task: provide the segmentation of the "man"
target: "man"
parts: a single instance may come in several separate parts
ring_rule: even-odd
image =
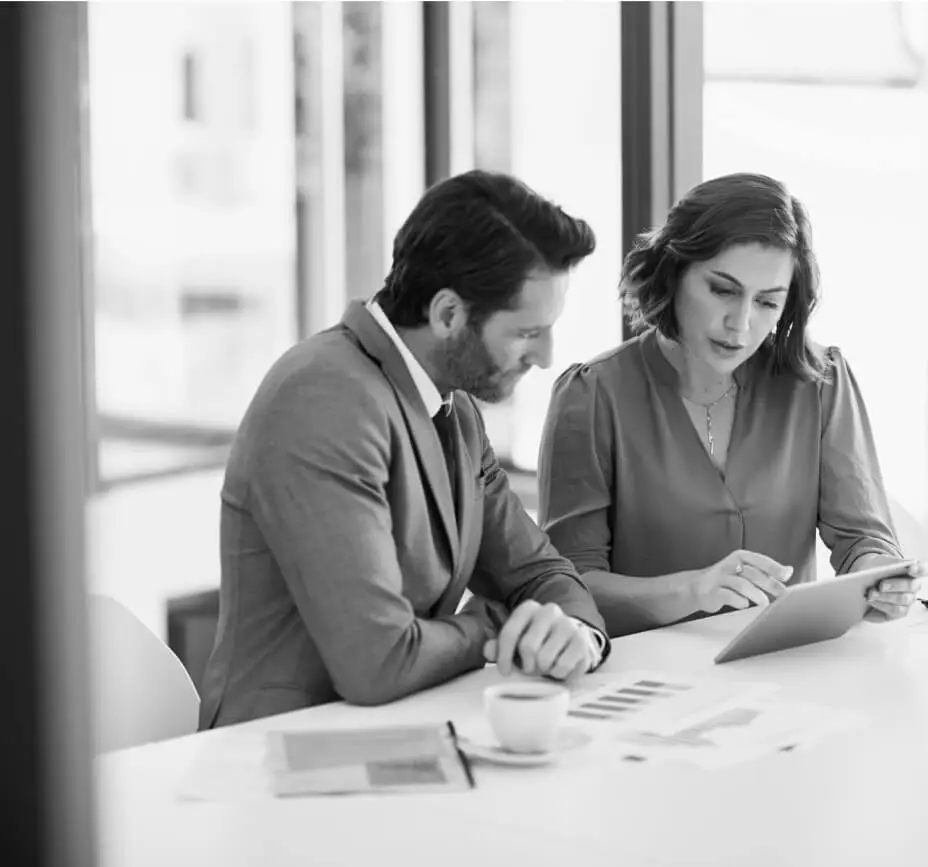
[[[516,498],[490,446],[476,401],[503,400],[528,369],[551,364],[551,330],[563,307],[568,271],[594,249],[593,231],[509,176],[473,171],[438,183],[425,193],[395,238],[392,269],[373,301],[350,305],[341,323],[294,346],[271,368],[247,411],[232,448],[221,497],[222,574],[217,638],[203,681],[200,726],[205,729],[340,699],[368,705],[388,702],[495,661],[504,675],[514,669],[563,680],[596,667],[608,651],[602,618],[571,563],[559,556]],[[476,595],[458,611],[466,586]]]

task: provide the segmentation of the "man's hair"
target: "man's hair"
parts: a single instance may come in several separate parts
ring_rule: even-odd
[[[812,247],[810,222],[805,208],[782,183],[764,175],[741,173],[712,178],[695,186],[671,208],[662,226],[640,235],[624,261],[619,289],[632,326],[637,330],[653,327],[670,339],[678,338],[679,328],[674,309],[674,296],[682,274],[691,263],[709,260],[733,245],[754,243],[791,252],[796,261],[783,313],[772,340],[772,358],[775,371],[788,371],[805,380],[819,380],[827,373],[827,364],[807,336],[808,321],[820,298],[818,263]]]
[[[478,325],[496,311],[513,308],[525,280],[536,271],[565,272],[595,250],[595,235],[585,221],[574,218],[515,178],[505,174],[474,170],[437,182],[425,192],[395,237],[391,270],[375,299],[395,326],[415,327],[428,321],[428,307],[435,294],[444,287],[454,290],[467,304],[470,324]]]

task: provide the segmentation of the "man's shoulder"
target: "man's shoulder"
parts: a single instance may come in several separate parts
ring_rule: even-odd
[[[258,387],[240,426],[239,437],[253,443],[304,436],[310,431],[325,437],[335,432],[346,437],[371,426],[360,422],[382,416],[392,397],[392,390],[378,363],[365,352],[347,329],[335,328],[312,336],[291,347],[276,360]]]
[[[294,390],[308,397],[319,397],[330,395],[339,398],[338,402],[354,400],[364,395],[380,396],[389,386],[379,364],[365,352],[351,332],[343,328],[333,328],[308,337],[290,348],[273,364],[261,386],[277,396],[290,395]]]
[[[312,336],[291,347],[273,364],[258,387],[238,427],[226,466],[224,497],[232,504],[247,502],[250,486],[259,478],[272,479],[274,484],[288,484],[287,477],[300,466],[333,467],[339,461],[366,467],[383,464],[389,451],[391,401],[396,399],[377,362],[368,356],[350,336],[335,329]]]

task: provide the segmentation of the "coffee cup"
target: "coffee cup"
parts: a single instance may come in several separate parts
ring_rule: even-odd
[[[559,730],[565,720],[569,704],[569,690],[558,684],[541,681],[527,681],[498,684],[488,687],[484,692],[484,708],[490,726],[502,749],[516,753],[540,753],[550,751],[554,748]]]

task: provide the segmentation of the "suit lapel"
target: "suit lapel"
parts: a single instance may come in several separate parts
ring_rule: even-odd
[[[457,454],[456,468],[457,476],[456,488],[458,496],[457,515],[460,538],[460,564],[472,562],[476,554],[471,552],[472,538],[476,532],[478,545],[482,527],[474,528],[474,523],[479,501],[475,498],[475,487],[479,462],[476,467],[472,460],[463,428],[465,413],[471,412],[470,407],[455,397],[455,434]],[[457,607],[471,573],[472,568],[458,569],[433,609],[433,616],[444,616],[453,614]]]
[[[366,352],[379,363],[396,394],[424,472],[424,479],[433,494],[451,549],[453,569],[456,575],[460,560],[459,534],[444,455],[438,436],[404,360],[390,338],[373,318],[360,300],[350,303],[341,323],[355,334]],[[458,484],[459,498],[465,494]],[[461,454],[460,438],[458,434],[458,449]],[[461,465],[458,470],[460,482]]]

